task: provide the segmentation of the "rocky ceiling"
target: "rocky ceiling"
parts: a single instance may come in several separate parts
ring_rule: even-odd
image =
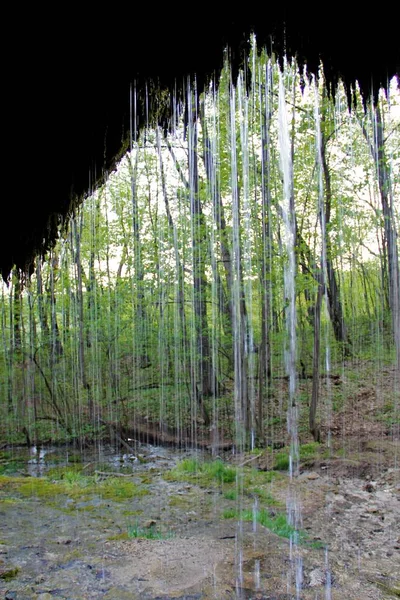
[[[57,14],[34,5],[29,9],[15,8],[20,12],[2,24],[7,40],[3,53],[2,91],[3,109],[3,199],[0,209],[0,269],[6,281],[14,265],[22,271],[31,270],[35,255],[44,253],[56,239],[58,228],[68,214],[114,165],[128,138],[130,118],[130,89],[133,82],[143,91],[145,81],[149,81],[150,116],[155,115],[156,88],[181,89],[187,74],[196,74],[199,89],[222,67],[224,49],[229,45],[234,70],[240,66],[247,47],[250,31],[256,32],[258,45],[264,45],[279,57],[296,55],[300,63],[306,62],[309,72],[317,72],[322,59],[327,80],[333,91],[340,76],[349,90],[357,78],[366,99],[374,96],[380,86],[386,86],[389,78],[400,72],[399,44],[396,17],[376,6],[354,15],[346,14],[337,5],[323,4],[320,9],[268,7],[232,13],[228,8],[219,17],[203,3],[186,9],[170,4],[147,7],[131,5],[129,9],[115,5],[116,14],[99,14],[99,7],[86,17],[66,5],[57,5]],[[139,125],[144,122],[144,112],[139,106]],[[161,117],[167,123],[168,109]]]

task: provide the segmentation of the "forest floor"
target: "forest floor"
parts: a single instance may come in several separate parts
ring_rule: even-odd
[[[67,449],[47,448],[29,455],[27,448],[4,449],[0,461],[3,474],[0,478],[0,595],[7,600],[85,600],[89,598],[159,600],[175,598],[190,600],[225,600],[239,598],[250,600],[381,600],[400,597],[400,453],[399,426],[393,416],[394,371],[388,367],[378,385],[368,373],[368,364],[363,372],[344,400],[333,409],[321,444],[312,443],[305,436],[300,447],[300,474],[291,481],[285,468],[285,449],[267,449],[239,456],[226,452],[216,467],[203,467],[204,454],[147,446],[137,448],[136,458],[116,455],[106,447],[93,448],[83,455]],[[286,519],[288,499],[299,508],[298,543],[290,543],[291,528]],[[275,436],[286,435],[276,427]]]

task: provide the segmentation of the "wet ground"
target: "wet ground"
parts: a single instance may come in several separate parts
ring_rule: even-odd
[[[167,475],[182,457],[182,452],[147,446],[139,448],[136,456],[121,456],[106,448],[84,454],[54,448],[41,450],[28,457],[25,449],[13,449],[3,461],[14,472],[3,478],[0,488],[0,597],[10,600],[53,600],[118,599],[164,600],[175,598],[195,600],[243,598],[249,600],[377,600],[400,597],[400,475],[397,461],[399,442],[383,441],[381,446],[361,449],[355,459],[333,457],[323,460],[313,458],[305,462],[290,494],[288,474],[283,474],[267,483],[258,483],[257,494],[237,493],[236,484],[205,485],[203,481],[174,479]],[[291,547],[290,541],[257,522],[226,518],[238,505],[258,511],[258,498],[264,498],[271,515],[285,511],[286,498],[294,492],[302,508],[301,530],[306,541]],[[70,467],[58,492],[53,491],[52,476]],[[96,488],[81,489],[84,474],[90,474],[99,482]],[[73,474],[78,463],[80,475],[75,482]],[[111,478],[114,485],[106,487]]]

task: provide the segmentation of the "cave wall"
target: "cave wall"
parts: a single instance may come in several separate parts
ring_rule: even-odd
[[[309,71],[317,74],[321,59],[332,94],[340,76],[343,80],[351,97],[351,86],[358,80],[366,102],[376,96],[378,89],[400,70],[398,34],[394,15],[364,9],[352,18],[337,7],[324,5],[322,10],[295,8],[242,9],[239,15],[227,10],[219,17],[202,5],[185,14],[184,9],[166,7],[160,13],[153,7],[139,17],[134,8],[116,7],[117,14],[99,14],[95,11],[84,18],[79,12],[63,7],[61,14],[53,15],[47,10],[33,7],[11,19],[3,81],[3,154],[6,158],[3,173],[6,183],[0,210],[0,267],[3,278],[7,279],[14,264],[23,271],[31,270],[35,254],[44,254],[57,237],[57,231],[68,214],[104,177],[126,146],[129,137],[131,87],[135,84],[139,94],[138,127],[153,117],[168,127],[169,117],[168,104],[160,110],[155,89],[167,89],[182,93],[186,76],[195,74],[199,90],[218,73],[223,63],[224,50],[228,45],[233,68],[237,71],[246,54],[250,32],[256,32],[258,45],[264,45],[279,57],[296,55],[300,64],[306,63]],[[149,113],[145,111],[147,90]]]

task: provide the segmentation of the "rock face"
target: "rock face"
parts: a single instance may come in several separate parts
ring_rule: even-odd
[[[6,51],[22,58],[7,63],[2,74],[4,115],[2,140],[12,198],[6,198],[1,207],[0,266],[3,277],[7,278],[14,263],[22,269],[31,264],[34,254],[44,252],[57,235],[57,228],[75,202],[94,187],[114,165],[116,158],[129,141],[131,90],[137,84],[138,95],[136,124],[139,128],[145,121],[144,80],[152,80],[148,87],[150,116],[167,127],[170,123],[170,103],[161,104],[154,89],[159,86],[182,93],[186,76],[195,74],[199,90],[209,78],[222,67],[224,47],[229,43],[234,72],[238,67],[248,46],[249,33],[255,30],[259,45],[264,44],[282,57],[284,53],[297,54],[300,63],[307,61],[308,69],[316,74],[322,58],[329,86],[333,89],[340,75],[348,86],[357,78],[365,95],[373,93],[400,69],[397,23],[389,11],[361,11],[352,17],[333,10],[319,27],[315,27],[315,16],[302,5],[288,9],[279,4],[268,9],[242,6],[239,14],[207,15],[207,27],[205,31],[203,17],[192,19],[179,29],[174,11],[164,11],[160,18],[154,18],[153,10],[142,7],[140,18],[137,13],[125,16],[126,30],[121,31],[120,14],[114,23],[110,11],[91,13],[87,23],[79,11],[71,9],[62,16],[62,27],[55,22],[48,26],[48,16],[36,6],[9,20],[9,37],[13,45]]]

